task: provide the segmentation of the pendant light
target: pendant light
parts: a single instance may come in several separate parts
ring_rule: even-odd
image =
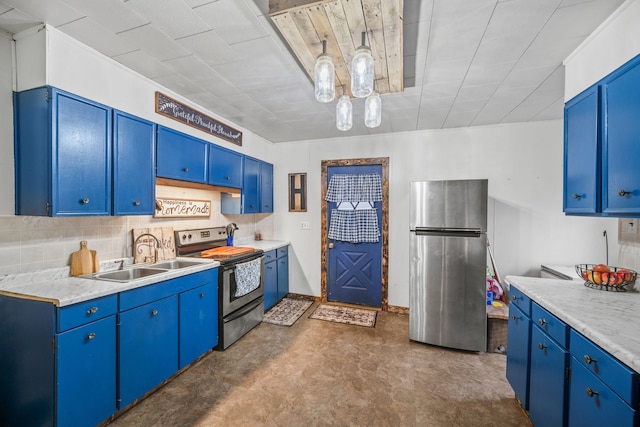
[[[323,53],[317,57],[314,69],[315,96],[318,101],[323,103],[330,102],[335,98],[335,68],[330,55],[326,53],[326,40],[322,40]]]
[[[351,129],[353,123],[352,112],[352,104],[349,97],[345,92],[345,88],[343,85],[343,95],[340,97],[336,106],[336,125],[339,130],[343,131],[347,131]]]
[[[352,62],[351,73],[351,91],[354,96],[358,98],[364,98],[368,96],[373,92],[374,70],[374,63],[370,48],[365,45],[365,39],[366,33],[362,31],[362,45],[356,49]]]
[[[364,121],[366,126],[370,128],[378,127],[381,123],[381,98],[379,94],[374,90],[372,94],[366,99],[365,104],[365,117]]]

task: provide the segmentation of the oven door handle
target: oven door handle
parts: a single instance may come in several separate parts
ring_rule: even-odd
[[[240,309],[233,313],[223,319],[225,323],[227,323],[243,316],[254,309],[263,302],[264,298],[262,296],[247,304]]]

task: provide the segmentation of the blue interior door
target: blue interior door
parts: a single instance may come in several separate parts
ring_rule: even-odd
[[[328,262],[327,301],[364,305],[375,307],[381,307],[382,303],[382,237],[375,243],[352,243],[329,239],[328,244]],[[374,174],[382,175],[382,165],[364,165],[362,166],[330,166],[327,170],[328,183],[334,174]],[[377,211],[379,228],[382,224],[382,202],[375,202],[374,206]],[[328,201],[327,226],[331,223],[331,211],[337,208],[337,203]]]

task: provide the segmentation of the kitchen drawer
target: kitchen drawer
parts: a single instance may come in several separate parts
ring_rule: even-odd
[[[640,422],[637,412],[628,405],[615,393],[587,369],[582,360],[571,356],[571,377],[569,405],[568,425],[572,427],[603,426],[638,426]]]
[[[108,296],[68,306],[59,309],[58,318],[57,331],[60,332],[74,328],[78,326],[104,318],[117,312],[117,294]]]
[[[271,250],[264,253],[264,259],[265,263],[275,260],[277,256],[277,252],[274,248],[274,250]]]
[[[520,290],[513,286],[510,286],[510,299],[511,303],[516,305],[525,315],[530,316],[531,314],[531,302],[530,298],[523,294]]]
[[[638,409],[639,392],[639,375],[586,338],[575,331],[571,329],[570,342],[571,355],[587,370],[597,377],[606,384],[631,406],[635,409]]]
[[[279,258],[284,257],[288,255],[288,246],[284,246],[284,247],[277,248],[277,258]]]
[[[120,296],[120,312],[157,300],[174,295],[207,283],[218,283],[218,268],[213,268],[200,272],[191,274],[145,286],[121,293]]]
[[[531,307],[532,312],[531,317],[532,322],[546,334],[555,340],[562,347],[566,349],[569,343],[569,327],[555,316],[534,302],[532,302]]]

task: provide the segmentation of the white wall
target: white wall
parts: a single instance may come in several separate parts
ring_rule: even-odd
[[[389,239],[389,305],[408,307],[409,241],[408,224],[409,182],[434,179],[488,178],[489,182],[489,236],[500,274],[537,275],[542,263],[572,265],[578,263],[605,262],[605,242],[602,234],[605,229],[610,237],[610,264],[615,263],[617,226],[617,219],[569,217],[562,214],[562,186],[563,128],[562,121],[539,122],[429,131],[277,144],[273,148],[278,173],[275,178],[276,235],[291,241],[294,254],[290,275],[291,292],[320,296],[320,186],[321,160],[369,157],[389,157],[390,188]],[[308,176],[308,209],[306,213],[289,213],[287,205],[287,175],[296,172],[306,172]],[[300,230],[299,221],[310,221],[311,230]]]
[[[12,103],[13,75],[12,40],[6,35],[0,32],[0,215],[14,214],[14,173],[13,140],[13,108]]]
[[[565,67],[565,101],[569,100],[640,53],[640,0],[629,0],[624,3],[604,22],[564,61]]]

